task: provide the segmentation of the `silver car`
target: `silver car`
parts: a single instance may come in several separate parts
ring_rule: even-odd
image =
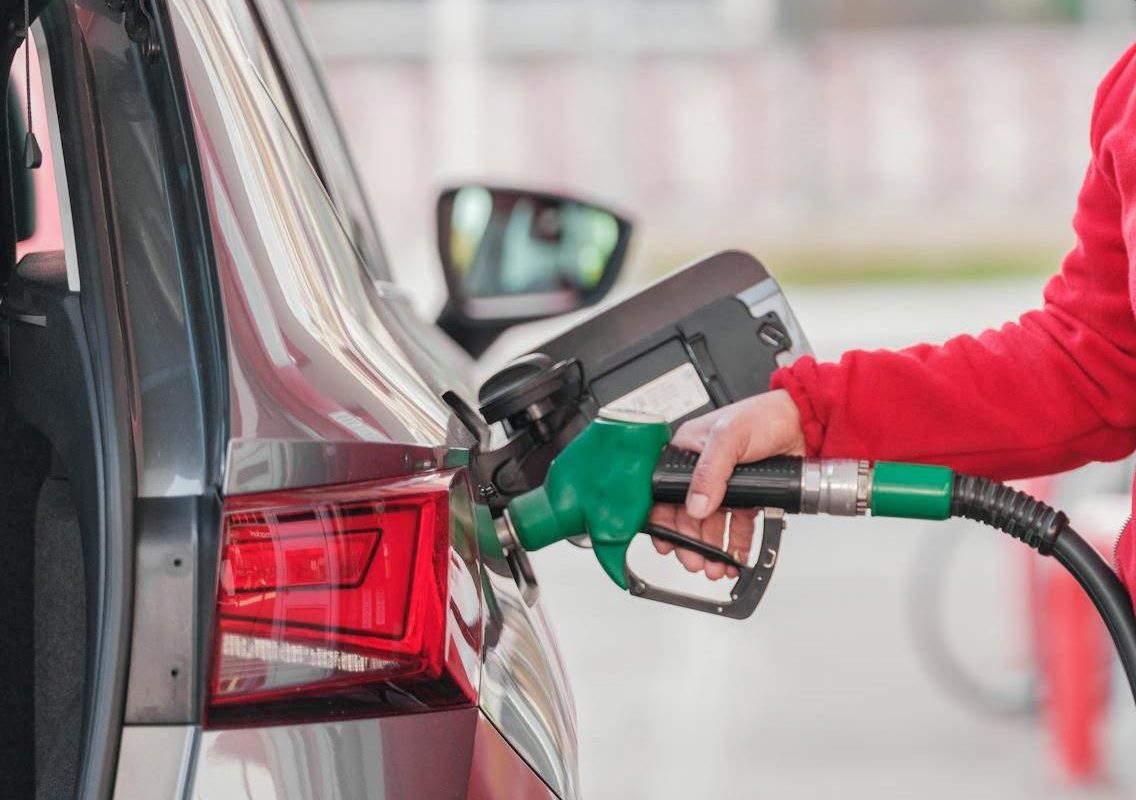
[[[0,236],[9,262],[0,269],[0,473],[4,474],[0,524],[7,552],[1,684],[5,687],[0,766],[5,798],[572,798],[578,795],[576,732],[571,693],[528,566],[495,558],[479,546],[479,513],[469,467],[473,437],[444,400],[475,406],[471,356],[511,323],[595,303],[609,288],[627,243],[627,223],[590,206],[540,194],[469,187],[446,194],[441,245],[453,296],[438,323],[422,320],[391,276],[355,173],[293,9],[277,0],[39,0],[30,4],[32,55],[13,60]],[[3,2],[9,60],[18,54],[25,23],[23,2]],[[516,265],[543,264],[539,283]],[[595,234],[589,243],[569,234],[572,224]],[[25,136],[25,87],[35,139]],[[38,142],[44,164],[29,171]]]

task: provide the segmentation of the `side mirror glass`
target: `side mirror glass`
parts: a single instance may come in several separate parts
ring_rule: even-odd
[[[471,353],[479,354],[507,327],[521,322],[570,312],[597,302],[608,293],[622,266],[631,233],[631,223],[611,210],[573,198],[532,191],[469,185],[446,190],[439,198],[437,210],[439,252],[449,291],[449,300],[438,323]]]

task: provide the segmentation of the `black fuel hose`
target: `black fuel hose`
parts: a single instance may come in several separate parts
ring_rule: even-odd
[[[1053,555],[1073,576],[1087,593],[1103,619],[1114,642],[1134,698],[1136,698],[1136,620],[1128,592],[1113,571],[1094,548],[1070,528],[1065,527],[1054,542]]]
[[[955,474],[951,502],[951,515],[978,521],[1002,531],[1024,542],[1044,555],[1051,555],[1074,577],[1090,598],[1104,622],[1114,643],[1134,699],[1136,699],[1136,618],[1128,592],[1113,570],[1094,548],[1071,528],[1065,515],[1048,505],[1008,486],[988,479]]]

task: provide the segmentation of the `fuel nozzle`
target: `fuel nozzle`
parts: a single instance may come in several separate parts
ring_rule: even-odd
[[[800,464],[790,460],[781,465],[753,465],[735,484],[749,493],[730,496],[738,502],[760,500],[772,506],[763,516],[760,556],[752,566],[702,541],[649,523],[650,510],[656,501],[683,502],[695,456],[670,450],[663,456],[671,431],[663,419],[652,415],[606,409],[551,463],[544,485],[511,500],[504,515],[520,547],[533,551],[563,539],[586,535],[603,570],[619,586],[635,596],[733,618],[749,617],[763,596],[776,566],[784,515],[773,499],[799,508]],[[631,541],[643,532],[735,567],[739,575],[728,600],[700,597],[655,586],[635,573],[626,560]]]
[[[857,516],[871,511],[874,515],[940,519],[950,516],[953,472],[941,467],[848,459],[823,459],[783,456],[737,466],[728,482],[723,504],[727,508],[764,508],[761,543],[757,560],[752,566],[703,541],[650,523],[648,517],[654,502],[684,504],[697,462],[697,454],[668,447],[669,427],[661,418],[636,412],[605,409],[554,460],[543,485],[511,500],[505,514],[521,548],[536,550],[563,539],[586,535],[603,569],[618,586],[636,595],[732,617],[749,616],[762,596],[776,564],[785,513]],[[627,552],[634,537],[643,532],[736,568],[740,576],[727,603],[672,592],[648,584],[627,566]]]
[[[513,499],[505,511],[519,543],[525,550],[536,550],[560,540],[586,534],[602,567],[616,584],[627,590],[629,582],[625,569],[626,552],[634,536],[643,531],[653,502],[652,473],[661,453],[669,440],[670,429],[661,417],[633,412],[615,412],[606,409],[553,460],[543,485]]]

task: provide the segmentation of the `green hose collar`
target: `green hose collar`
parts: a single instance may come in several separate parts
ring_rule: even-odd
[[[949,468],[938,466],[892,462],[875,462],[872,485],[871,508],[873,516],[895,517],[934,520],[944,520],[950,517],[951,500],[954,474]]]

